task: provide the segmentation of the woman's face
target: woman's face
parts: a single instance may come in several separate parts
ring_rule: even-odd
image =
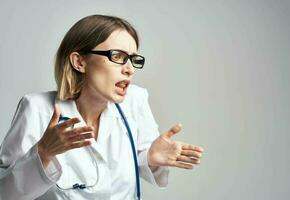
[[[110,101],[115,103],[119,103],[123,101],[127,91],[127,89],[134,73],[134,69],[129,58],[126,64],[118,64],[110,61],[108,57],[100,55],[90,54],[86,61],[87,64],[85,68],[85,84],[83,90],[86,90],[90,95],[99,99],[99,100]],[[122,50],[128,53],[129,55],[137,53],[137,48],[136,43],[134,39],[127,31],[123,30],[115,30],[105,41],[94,48],[93,50],[100,50],[105,51],[113,49],[117,49]]]

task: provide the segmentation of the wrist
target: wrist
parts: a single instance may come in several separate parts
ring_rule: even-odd
[[[151,171],[154,172],[158,169],[158,166],[152,166],[148,165]]]
[[[42,163],[43,167],[46,168],[51,160],[52,160],[52,157],[48,156],[47,153],[43,147],[39,142],[38,144],[38,154]]]
[[[152,160],[151,157],[152,159],[152,154],[150,150],[150,148],[147,155],[147,159],[148,165],[152,172],[156,171],[158,168],[158,166],[153,164],[151,160]]]

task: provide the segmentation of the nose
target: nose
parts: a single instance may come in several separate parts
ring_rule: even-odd
[[[130,59],[128,59],[128,61],[124,65],[122,69],[122,73],[127,75],[130,76],[134,74],[135,70],[135,69],[132,64]]]

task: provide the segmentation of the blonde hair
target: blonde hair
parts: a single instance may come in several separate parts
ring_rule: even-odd
[[[86,51],[90,50],[94,48],[99,44],[105,41],[109,37],[112,32],[119,29],[126,30],[135,40],[138,49],[139,46],[139,39],[136,31],[131,24],[125,20],[118,17],[102,15],[91,15],[83,18],[74,24],[66,34],[61,43],[56,54],[55,65],[54,73],[57,86],[57,97],[61,100],[77,99],[81,92],[84,82],[85,78],[84,74],[74,69],[70,61],[70,54],[73,52],[78,52],[81,54],[82,51]]]

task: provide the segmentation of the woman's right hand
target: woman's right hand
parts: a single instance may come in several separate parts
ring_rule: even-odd
[[[38,153],[45,169],[49,163],[55,155],[63,153],[71,149],[83,147],[91,144],[91,141],[85,139],[95,138],[95,136],[93,132],[94,128],[90,126],[86,126],[75,128],[69,128],[73,125],[81,121],[76,117],[68,120],[62,123],[58,123],[60,115],[60,111],[59,107],[56,103],[54,106],[54,111],[53,115],[43,136],[38,143]]]

